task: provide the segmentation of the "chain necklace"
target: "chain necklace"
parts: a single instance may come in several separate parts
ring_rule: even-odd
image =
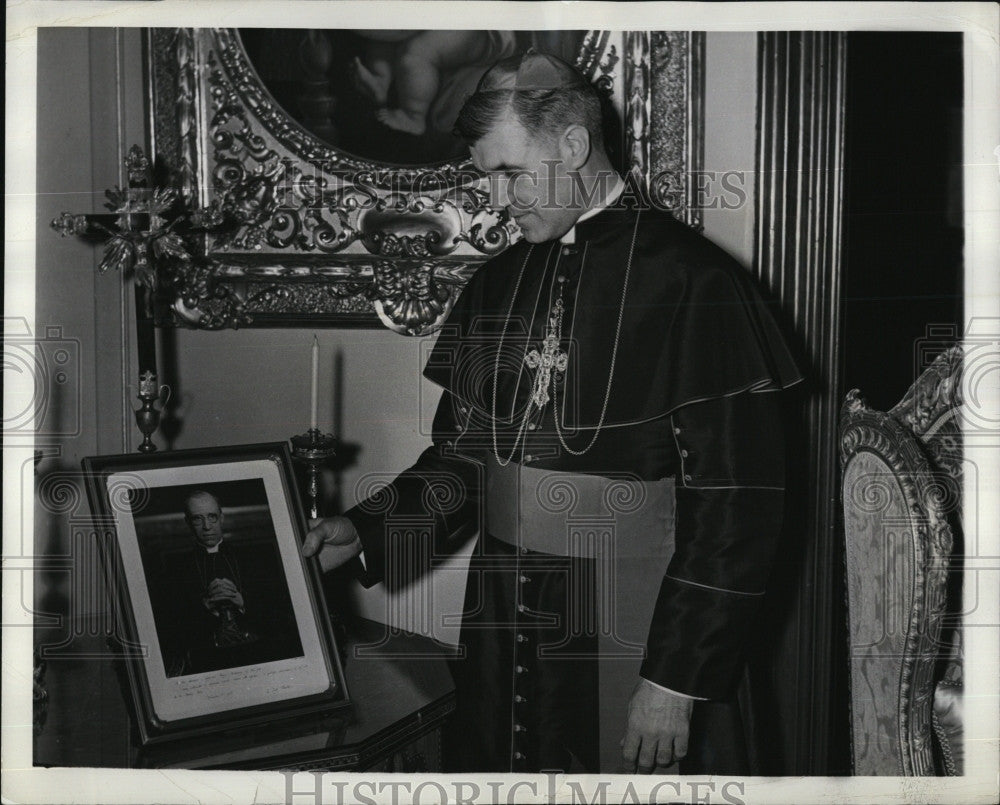
[[[505,460],[500,458],[498,443],[496,420],[496,408],[500,359],[503,343],[513,311],[519,288],[527,265],[533,251],[533,244],[530,245],[514,287],[510,307],[503,325],[496,355],[493,380],[492,419],[491,423],[494,453],[500,466],[506,466],[510,463],[514,456],[531,412],[531,405],[526,406],[525,413],[514,439],[514,445],[510,454]]]
[[[503,326],[496,356],[493,387],[493,410],[492,429],[494,452],[500,466],[506,466],[513,459],[522,436],[533,406],[543,407],[549,400],[548,387],[552,387],[553,419],[560,443],[569,454],[580,456],[589,451],[596,442],[604,423],[613,383],[614,373],[640,216],[637,210],[625,271],[622,294],[609,370],[609,374],[600,417],[590,441],[582,450],[575,450],[568,445],[560,423],[558,398],[554,372],[563,373],[568,365],[568,354],[559,350],[562,338],[562,323],[564,307],[562,297],[563,283],[559,282],[559,294],[551,312],[541,352],[534,350],[524,356],[525,364],[537,370],[532,394],[514,441],[513,449],[505,461],[499,455],[496,425],[496,404],[500,356],[517,293],[533,248],[529,249],[515,285],[511,305]]]

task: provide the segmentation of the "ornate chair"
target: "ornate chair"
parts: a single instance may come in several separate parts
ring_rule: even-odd
[[[960,600],[962,442],[959,417],[962,356],[960,345],[939,356],[888,414],[870,409],[854,389],[848,394],[841,415],[840,440],[846,557],[853,766],[857,775],[913,775],[962,774]]]

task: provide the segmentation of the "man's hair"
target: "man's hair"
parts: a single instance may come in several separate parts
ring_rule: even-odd
[[[587,82],[577,86],[548,90],[521,90],[503,89],[479,91],[468,98],[458,116],[452,133],[470,145],[482,138],[503,118],[512,111],[522,126],[532,135],[539,138],[556,137],[572,124],[582,124],[589,133],[592,148],[603,149],[603,133],[602,104],[596,88]]]
[[[210,498],[221,511],[221,505],[217,497],[209,492],[202,490],[196,490],[186,497],[184,505],[185,514],[185,518],[189,517],[190,509],[190,505],[191,501],[197,498]]]

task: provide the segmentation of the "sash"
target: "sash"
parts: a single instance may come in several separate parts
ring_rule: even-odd
[[[492,536],[518,548],[555,555],[593,559],[596,563],[594,594],[596,605],[600,684],[600,769],[610,771],[618,770],[621,751],[619,742],[625,730],[629,698],[638,678],[656,598],[674,548],[674,478],[645,482],[624,476],[617,478],[540,469],[511,462],[503,467],[493,460],[486,462],[486,528]]]

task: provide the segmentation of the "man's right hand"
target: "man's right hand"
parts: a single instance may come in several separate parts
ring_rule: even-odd
[[[323,571],[327,572],[344,564],[362,551],[362,545],[352,521],[345,517],[338,516],[322,519],[313,519],[309,521],[310,530],[306,536],[302,549],[302,554],[307,557],[317,554]]]

